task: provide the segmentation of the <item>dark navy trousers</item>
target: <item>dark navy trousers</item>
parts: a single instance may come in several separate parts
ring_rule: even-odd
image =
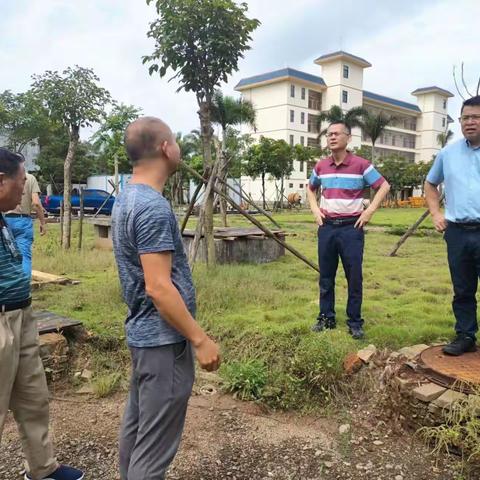
[[[318,228],[318,253],[320,272],[319,286],[320,290],[320,314],[331,318],[335,318],[335,279],[340,257],[344,269],[348,285],[348,299],[346,311],[348,320],[348,326],[352,328],[363,326],[363,320],[361,314],[363,282],[362,268],[364,245],[364,230],[355,228],[353,224],[341,225],[325,224]]]
[[[476,295],[480,270],[480,228],[464,227],[449,222],[448,226],[445,232],[444,237],[447,245],[448,259],[449,266],[454,292],[454,296],[452,304],[453,310],[456,320],[455,331],[459,333],[468,335],[475,339],[478,330],[477,317],[477,306]]]

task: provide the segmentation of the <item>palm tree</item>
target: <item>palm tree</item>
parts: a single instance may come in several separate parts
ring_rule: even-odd
[[[364,115],[362,128],[365,135],[371,140],[372,146],[372,163],[376,162],[375,161],[375,144],[380,136],[382,135],[386,127],[391,124],[394,119],[390,116],[385,115],[381,110],[378,114],[368,112]]]
[[[327,111],[321,112],[318,116],[318,122],[317,127],[320,131],[319,138],[324,135],[325,135],[328,127],[320,130],[323,122],[330,124],[336,122],[344,122],[350,129],[362,126],[362,117],[368,112],[362,107],[355,107],[345,112],[338,105],[334,105]]]
[[[443,133],[441,133],[437,135],[437,140],[441,147],[442,148],[444,148],[448,143],[450,141],[454,134],[454,132],[449,129],[448,129]]]
[[[216,90],[214,94],[212,102],[211,119],[213,123],[221,126],[222,132],[221,155],[221,161],[220,176],[225,180],[227,177],[229,160],[226,156],[226,151],[227,129],[236,125],[247,124],[255,128],[256,112],[252,103],[241,98],[236,98],[229,96],[224,96],[220,90]],[[220,207],[222,215],[223,226],[227,226],[226,207],[226,201],[220,197]],[[226,186],[222,186],[222,189],[225,190]]]

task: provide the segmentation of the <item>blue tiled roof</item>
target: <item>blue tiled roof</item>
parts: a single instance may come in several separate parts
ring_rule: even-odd
[[[430,91],[435,90],[449,97],[453,97],[454,95],[450,92],[444,89],[437,86],[431,86],[429,87],[424,87],[416,89],[412,94],[413,95]]]
[[[370,62],[360,57],[356,56],[344,51],[340,50],[335,52],[323,55],[316,59],[315,62],[317,62],[321,60],[325,60],[329,58],[334,57],[341,55],[344,55],[353,59],[359,62],[367,64],[371,66]]]
[[[246,86],[277,79],[277,78],[290,77],[296,78],[323,86],[325,86],[324,80],[320,77],[307,73],[303,72],[290,68],[282,69],[266,73],[243,79],[236,85],[235,89],[241,88]]]
[[[381,95],[371,92],[367,91],[363,91],[363,96],[366,98],[393,105],[399,107],[416,111],[417,112],[421,112],[420,108],[417,105],[406,102]]]

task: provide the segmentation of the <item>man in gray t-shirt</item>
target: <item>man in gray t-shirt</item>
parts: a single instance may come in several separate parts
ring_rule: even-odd
[[[193,350],[202,368],[209,371],[216,370],[220,362],[218,347],[195,321],[195,291],[177,222],[169,204],[162,194],[167,178],[177,169],[180,159],[180,152],[173,133],[165,123],[155,117],[142,117],[131,123],[125,132],[125,146],[134,170],[130,183],[117,198],[112,215],[112,227],[114,251],[124,298],[129,310],[126,322],[127,341],[132,357],[132,378],[129,398],[125,411],[120,439],[120,474],[122,480],[164,479],[166,470],[176,454],[182,435],[187,405],[194,379]]]

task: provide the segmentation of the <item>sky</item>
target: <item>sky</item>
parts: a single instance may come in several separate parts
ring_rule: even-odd
[[[453,79],[452,68],[465,62],[465,79],[470,91],[475,91],[480,74],[479,0],[335,0],[249,0],[249,15],[260,20],[262,25],[253,34],[251,48],[239,64],[239,68],[221,88],[226,94],[239,95],[233,90],[239,79],[288,66],[321,76],[321,67],[313,63],[315,57],[342,49],[367,60],[374,66],[364,71],[364,89],[413,103],[417,100],[410,93],[417,88],[434,85],[444,88],[455,94],[449,105],[449,113],[456,120],[461,104]],[[148,74],[148,69],[141,61],[141,56],[153,53],[153,41],[146,36],[150,22],[155,19],[156,13],[153,5],[149,6],[142,0],[0,0],[0,90],[24,91],[30,87],[32,74],[41,74],[47,70],[60,70],[75,65],[92,68],[116,101],[140,107],[145,114],[159,116],[169,123],[174,131],[188,132],[198,126],[197,106],[193,93],[177,92],[178,84]],[[459,128],[456,121],[452,128],[458,134]]]

